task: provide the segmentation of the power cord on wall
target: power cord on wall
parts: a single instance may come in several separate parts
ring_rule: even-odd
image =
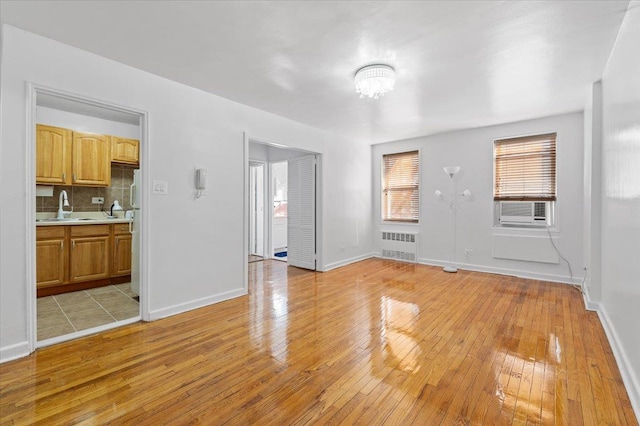
[[[558,248],[553,240],[552,235],[548,226],[544,227],[547,231],[552,245],[559,256],[567,265],[569,269],[570,277],[571,281],[571,285],[582,294],[583,292],[584,284],[586,280],[586,267],[585,272],[582,282],[580,286],[574,284],[574,279],[571,265],[569,261],[561,254]]]

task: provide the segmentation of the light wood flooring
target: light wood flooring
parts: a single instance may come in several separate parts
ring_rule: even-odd
[[[146,425],[198,423],[216,425],[360,424],[367,425],[597,424],[637,425],[610,348],[596,314],[584,310],[579,292],[567,285],[462,271],[448,275],[439,268],[372,259],[325,273],[307,272],[270,260],[250,264],[250,295],[150,323],[139,323],[39,350],[29,357],[0,365],[0,417],[2,424],[127,424]]]

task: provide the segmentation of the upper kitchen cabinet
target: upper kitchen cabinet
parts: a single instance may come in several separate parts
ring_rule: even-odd
[[[93,186],[109,186],[111,181],[111,165],[110,136],[87,133],[73,132],[72,143],[72,174],[72,185]]]
[[[112,136],[111,143],[111,162],[138,165],[139,161],[139,141],[134,139],[129,139],[120,137]]]
[[[42,125],[37,125],[36,130],[36,184],[50,184],[67,185],[71,184],[72,174],[72,165],[71,161],[72,145],[72,131],[67,129]]]

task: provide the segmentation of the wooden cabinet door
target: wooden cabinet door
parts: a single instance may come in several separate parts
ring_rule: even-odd
[[[70,282],[78,282],[101,279],[109,277],[109,235],[104,236],[76,237],[71,237],[70,270]]]
[[[36,183],[41,184],[52,184],[67,185],[71,184],[72,173],[71,168],[72,144],[72,133],[70,130],[56,127],[41,125],[36,125]]]
[[[127,235],[114,235],[113,242],[113,252],[114,254],[112,262],[112,275],[115,276],[127,275],[131,274],[132,246],[132,238],[131,233]]]
[[[109,186],[111,178],[110,147],[110,136],[77,132],[73,132],[73,145],[72,149],[73,153],[73,174],[72,185],[98,186]]]
[[[111,161],[113,162],[138,165],[139,161],[139,141],[137,140],[111,136]]]
[[[67,259],[67,247],[65,247],[65,237],[36,241],[36,278],[37,288],[42,288],[65,284]]]

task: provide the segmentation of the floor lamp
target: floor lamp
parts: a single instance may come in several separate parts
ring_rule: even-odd
[[[450,166],[444,167],[444,171],[450,178],[450,190],[449,205],[450,213],[451,235],[451,241],[449,265],[442,268],[445,272],[456,273],[457,269],[454,265],[455,241],[455,214],[457,199],[461,197],[467,197],[471,195],[470,189],[466,189],[460,194],[455,195],[454,177],[460,170],[460,166]],[[440,198],[446,200],[446,199],[440,190],[436,190],[435,195]]]

